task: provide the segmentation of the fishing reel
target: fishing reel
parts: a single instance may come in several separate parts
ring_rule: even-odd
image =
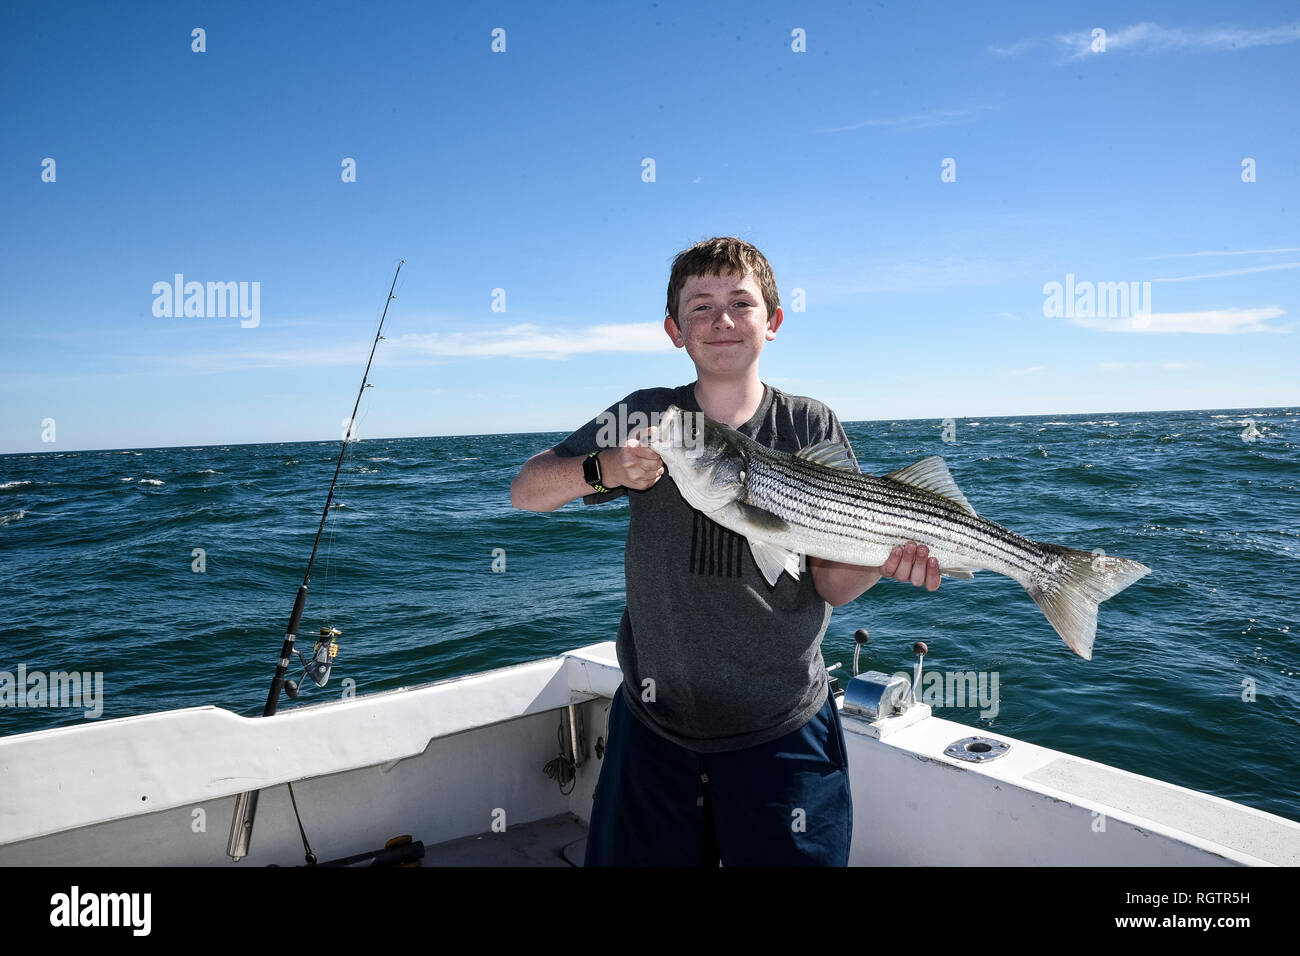
[[[338,654],[339,648],[336,638],[341,636],[341,631],[329,625],[325,625],[320,628],[320,635],[315,645],[311,659],[305,657],[301,651],[296,651],[304,669],[298,680],[287,680],[284,684],[284,690],[291,699],[298,699],[302,677],[309,677],[319,687],[324,687],[328,681],[334,660]]]

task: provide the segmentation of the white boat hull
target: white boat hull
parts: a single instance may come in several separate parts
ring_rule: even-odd
[[[269,719],[245,718],[214,707],[194,708],[0,738],[0,866],[299,865],[305,855],[285,784],[292,781],[307,836],[321,861],[372,851],[405,833],[430,847],[425,863],[561,865],[579,858],[601,760],[594,751],[606,736],[609,701],[622,679],[610,642],[549,659],[417,687],[292,709]],[[896,728],[843,714],[854,804],[851,865],[1300,865],[1300,824],[1249,807],[999,735],[1012,749],[997,761],[971,765],[943,755],[944,748],[977,730],[932,716]],[[574,704],[584,731],[584,759],[569,794],[541,771],[558,754],[561,713]],[[261,791],[249,855],[236,865],[225,854],[235,797],[248,788]]]

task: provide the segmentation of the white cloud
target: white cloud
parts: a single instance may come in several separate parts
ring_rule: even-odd
[[[1118,371],[1137,370],[1158,367],[1167,371],[1179,371],[1193,369],[1195,365],[1176,360],[1166,360],[1160,363],[1147,361],[1139,362],[1132,362],[1112,361],[1099,363],[1098,368],[1104,371]]]
[[[1107,54],[1116,50],[1144,53],[1173,52],[1228,52],[1255,47],[1290,43],[1300,40],[1300,24],[1290,24],[1261,28],[1244,28],[1225,26],[1202,28],[1161,27],[1156,23],[1144,22],[1107,33],[1106,48]],[[1091,31],[1057,37],[1071,48],[1071,58],[1091,55]]]
[[[461,333],[410,333],[387,339],[375,355],[376,366],[440,365],[457,358],[497,358],[504,357],[563,360],[577,354],[603,352],[666,352],[674,349],[659,322],[593,325],[579,330],[548,329],[532,324],[520,324],[509,328]],[[170,360],[208,371],[248,370],[252,368],[360,368],[359,362],[368,353],[369,342],[357,342],[320,347],[221,353],[207,352],[174,357]]]
[[[864,128],[924,129],[950,125],[996,108],[991,106],[978,106],[967,109],[927,111],[894,117],[868,119],[846,126],[822,129],[817,131],[823,133],[843,132]]]
[[[1042,41],[1036,38],[1031,38],[1002,46],[990,46],[988,51],[995,55],[1008,57],[1017,56],[1039,46]]]
[[[1155,282],[1178,282],[1227,277],[1265,272],[1300,268],[1300,262],[1292,262],[1251,267],[1208,273],[1176,277],[1155,278]]]
[[[589,326],[582,330],[548,329],[532,324],[522,324],[499,330],[449,333],[407,334],[393,340],[394,350],[434,357],[503,357],[563,360],[575,354],[602,352],[665,352],[674,350],[660,322],[646,322]]]
[[[1144,54],[1178,52],[1199,53],[1230,52],[1257,47],[1285,44],[1300,41],[1300,22],[1260,28],[1227,26],[1201,27],[1165,27],[1149,21],[1115,29],[1106,29],[1106,53],[1093,52],[1092,28],[1054,36],[1055,46],[1066,55],[1066,61],[1121,52]],[[1042,41],[1032,38],[1005,45],[989,47],[991,54],[1007,57],[1020,55],[1038,47]]]
[[[1200,312],[1152,314],[1120,318],[1075,317],[1070,320],[1073,325],[1105,332],[1224,334],[1241,334],[1261,332],[1289,333],[1290,327],[1266,325],[1267,321],[1285,314],[1285,310],[1275,307],[1250,309],[1229,309]]]
[[[1166,254],[1146,257],[1151,260],[1185,258],[1229,256],[1236,255],[1253,255],[1300,252],[1300,247],[1286,247],[1288,248],[1204,251],[1189,253]]]

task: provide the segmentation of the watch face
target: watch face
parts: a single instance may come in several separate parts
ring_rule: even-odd
[[[600,483],[600,474],[597,456],[591,455],[584,460],[584,476],[586,481],[593,486]]]

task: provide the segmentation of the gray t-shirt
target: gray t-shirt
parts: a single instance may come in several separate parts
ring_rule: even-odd
[[[625,558],[627,604],[617,636],[617,655],[623,674],[626,705],[643,723],[666,739],[693,751],[709,753],[741,749],[776,739],[804,725],[825,704],[828,679],[820,648],[833,609],[816,593],[810,568],[802,572],[798,583],[785,573],[770,587],[753,561],[747,541],[688,506],[667,473],[654,486],[643,491],[621,489],[583,497],[587,505],[628,496],[630,516]],[[836,415],[822,403],[768,386],[755,415],[736,430],[766,446],[788,453],[829,438],[850,446]],[[612,422],[628,422],[627,432],[673,403],[686,411],[700,411],[692,384],[677,387],[635,391],[553,448],[560,457],[582,456],[622,442]]]

